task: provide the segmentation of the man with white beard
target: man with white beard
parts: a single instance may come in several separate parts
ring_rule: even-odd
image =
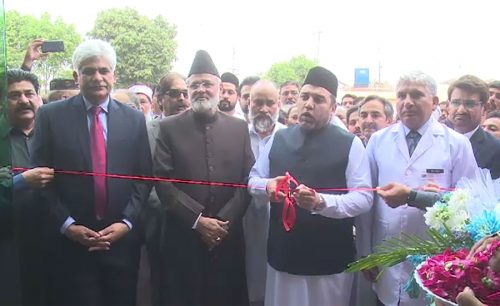
[[[243,305],[248,304],[244,259],[244,243],[242,225],[242,219],[251,198],[244,188],[225,187],[202,184],[187,184],[164,182],[158,182],[156,189],[164,212],[160,251],[160,305]],[[154,160],[154,172],[157,177],[177,178],[183,180],[234,183],[245,183],[254,160],[251,148],[247,124],[243,121],[219,112],[218,107],[221,81],[217,70],[207,52],[201,50],[197,52],[187,80],[188,96],[192,103],[192,109],[179,114],[165,118],[160,124]]]
[[[249,299],[251,305],[263,305],[264,301],[267,260],[267,237],[269,222],[269,205],[267,200],[261,200],[253,199],[243,219],[243,225],[245,237],[246,251],[246,265]],[[279,93],[276,87],[271,81],[265,80],[261,80],[254,84],[250,92],[249,115],[250,122],[249,127],[251,145],[255,158],[258,158],[260,152],[275,132],[280,129],[287,127],[278,122],[279,110],[281,106],[279,99]]]

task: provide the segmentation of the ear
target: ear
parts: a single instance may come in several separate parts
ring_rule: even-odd
[[[76,84],[80,84],[78,82],[78,73],[75,71],[73,71],[73,78]]]
[[[439,104],[439,97],[435,96],[434,96],[432,101],[433,103],[432,110],[434,111]]]
[[[331,112],[334,113],[336,112],[337,104],[334,102],[332,102],[331,105]]]
[[[118,80],[118,78],[115,72],[117,71],[113,70],[113,86]]]

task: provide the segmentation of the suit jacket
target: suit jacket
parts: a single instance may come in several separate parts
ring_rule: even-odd
[[[471,137],[470,140],[475,157],[479,167],[489,169],[493,179],[500,177],[500,139],[497,138],[479,127],[474,133]]]
[[[158,242],[152,240],[155,239],[155,233],[157,233],[161,225],[161,211],[162,213],[161,203],[158,197],[155,186],[153,187],[149,196],[142,211],[141,218],[141,222],[144,233],[144,237],[147,242],[156,243]],[[156,119],[147,122],[147,131],[151,153],[155,153],[156,141],[159,131],[159,125],[160,119]]]
[[[46,166],[61,170],[67,170],[91,172],[92,168],[87,111],[81,94],[60,102],[52,103],[42,106],[38,111],[35,127],[36,131],[32,149],[32,162],[34,166]],[[151,156],[144,116],[139,112],[111,99],[109,104],[107,122],[107,172],[111,174],[136,175],[151,176]],[[65,175],[56,173],[53,183],[43,191],[43,195],[49,204],[51,229],[59,231],[66,219],[71,216],[78,223],[95,230],[101,230],[95,226],[97,222],[95,215],[93,193],[93,177],[77,175]],[[125,219],[134,224],[139,216],[142,206],[150,192],[150,184],[144,182],[125,179],[114,179],[108,178],[107,183],[108,203],[106,216],[104,222],[110,224]]]
[[[395,124],[373,134],[370,139],[367,148],[372,176],[373,186],[383,186],[391,182],[399,182],[413,188],[421,186],[429,180],[433,180],[442,187],[453,187],[461,177],[474,177],[477,166],[470,143],[466,137],[431,119],[429,126],[421,138],[411,157],[409,156],[406,138],[402,123]],[[360,235],[371,234],[371,242],[374,246],[391,237],[399,237],[402,232],[412,235],[425,236],[427,227],[424,221],[424,212],[416,208],[405,205],[397,208],[390,208],[380,196],[375,195],[372,216],[373,226],[366,225]],[[425,305],[422,300],[412,300],[405,294],[400,296],[400,285],[405,283],[411,269],[410,264],[406,262],[387,269],[374,286],[380,301],[386,305],[397,305],[399,300],[416,305]],[[443,173],[438,175],[428,174],[426,169],[442,169]]]

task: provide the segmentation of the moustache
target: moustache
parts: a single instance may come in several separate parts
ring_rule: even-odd
[[[22,106],[18,106],[15,110],[17,112],[21,112],[27,110],[35,111],[34,110],[34,108],[30,105],[20,105]]]
[[[361,128],[362,130],[369,129],[376,129],[376,127],[377,127],[375,123],[371,123],[371,122],[369,123],[363,123],[361,124]]]

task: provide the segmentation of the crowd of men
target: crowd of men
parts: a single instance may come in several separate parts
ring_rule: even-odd
[[[450,85],[445,103],[438,101],[436,81],[422,71],[403,74],[397,82],[395,109],[392,103],[379,96],[337,98],[339,81],[333,72],[320,66],[312,68],[302,82],[288,81],[278,86],[269,80],[249,76],[241,81],[231,72],[220,74],[207,51],[198,50],[186,78],[177,72],[166,73],[155,86],[138,83],[126,89],[114,89],[117,58],[112,45],[100,40],[87,40],[78,46],[73,55],[74,80],[52,80],[47,103],[43,105],[38,78],[29,71],[43,40],[35,40],[29,47],[22,69],[7,70],[7,129],[1,138],[9,141],[13,168],[24,168],[13,173],[13,200],[9,214],[2,214],[0,244],[0,304],[53,305],[427,305],[423,295],[413,300],[402,289],[412,268],[406,261],[388,269],[376,280],[377,268],[358,275],[343,272],[351,262],[370,253],[384,240],[404,233],[425,236],[423,213],[440,194],[416,189],[423,186],[454,187],[461,177],[474,177],[480,168],[488,169],[494,179],[500,177],[500,82],[487,83],[472,75],[461,76]]]

